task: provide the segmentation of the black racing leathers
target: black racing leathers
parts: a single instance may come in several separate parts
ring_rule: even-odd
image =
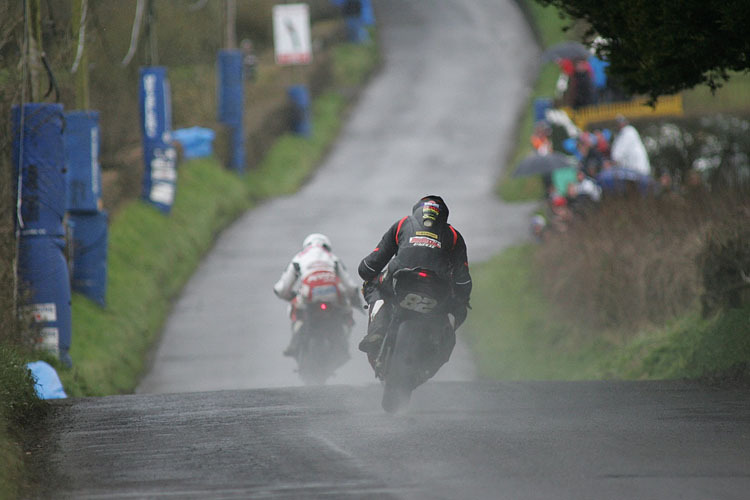
[[[385,275],[390,276],[398,269],[420,267],[431,269],[452,285],[454,300],[453,314],[456,319],[456,328],[464,321],[472,288],[472,282],[468,265],[466,244],[461,234],[447,223],[440,224],[432,228],[426,228],[414,215],[408,216],[393,224],[383,236],[377,247],[361,261],[358,270],[359,275],[366,283],[364,288],[365,298],[370,305],[380,297],[379,285],[383,278],[381,272],[387,267]]]

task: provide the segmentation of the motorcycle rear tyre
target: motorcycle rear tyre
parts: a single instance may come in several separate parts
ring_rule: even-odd
[[[408,406],[412,392],[415,387],[414,382],[418,364],[419,345],[417,335],[409,329],[410,321],[406,321],[400,325],[391,357],[388,364],[388,369],[385,376],[383,396],[381,406],[387,413],[394,413],[404,409]]]
[[[305,344],[297,358],[299,375],[305,385],[310,386],[315,386],[324,385],[326,381],[332,374],[332,372],[325,362],[330,348],[330,343],[325,339],[316,338],[318,339],[307,338]]]

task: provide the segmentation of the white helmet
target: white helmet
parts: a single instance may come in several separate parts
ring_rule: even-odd
[[[331,250],[331,245],[330,241],[328,237],[320,233],[312,233],[304,239],[302,247],[305,248],[312,245],[320,246],[328,250]]]

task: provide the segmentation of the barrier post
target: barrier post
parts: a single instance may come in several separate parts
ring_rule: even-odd
[[[153,205],[164,213],[170,213],[176,190],[176,151],[172,143],[171,132],[171,103],[169,83],[166,74],[166,68],[156,66],[140,68],[139,101],[143,144],[144,174],[142,188],[142,199]]]
[[[67,366],[73,365],[69,353],[72,337],[69,270],[65,255],[65,229],[63,222],[66,201],[65,162],[63,131],[64,117],[62,104],[28,103],[12,108],[12,158],[14,170],[14,186],[18,194],[16,219],[18,240],[18,280],[20,310],[32,319],[36,328],[35,344],[52,352]]]
[[[244,172],[245,168],[244,112],[243,54],[241,50],[235,49],[221,49],[218,55],[218,93],[217,97],[218,105],[218,121],[226,125],[230,130],[230,167],[239,173]]]

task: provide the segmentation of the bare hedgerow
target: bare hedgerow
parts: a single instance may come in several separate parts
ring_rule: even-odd
[[[582,325],[593,328],[606,327],[631,331],[640,326],[660,324],[696,307],[702,294],[703,284],[696,260],[717,223],[726,220],[728,212],[737,210],[737,203],[749,203],[740,197],[694,192],[680,196],[660,198],[617,198],[605,200],[599,209],[573,222],[566,233],[552,235],[536,253],[538,279],[550,301],[563,316]]]
[[[708,234],[704,245],[697,258],[697,265],[700,271],[703,285],[703,293],[701,298],[702,314],[707,317],[723,308],[735,308],[750,304],[750,206],[746,197],[735,201],[734,208],[723,219],[715,223]]]

